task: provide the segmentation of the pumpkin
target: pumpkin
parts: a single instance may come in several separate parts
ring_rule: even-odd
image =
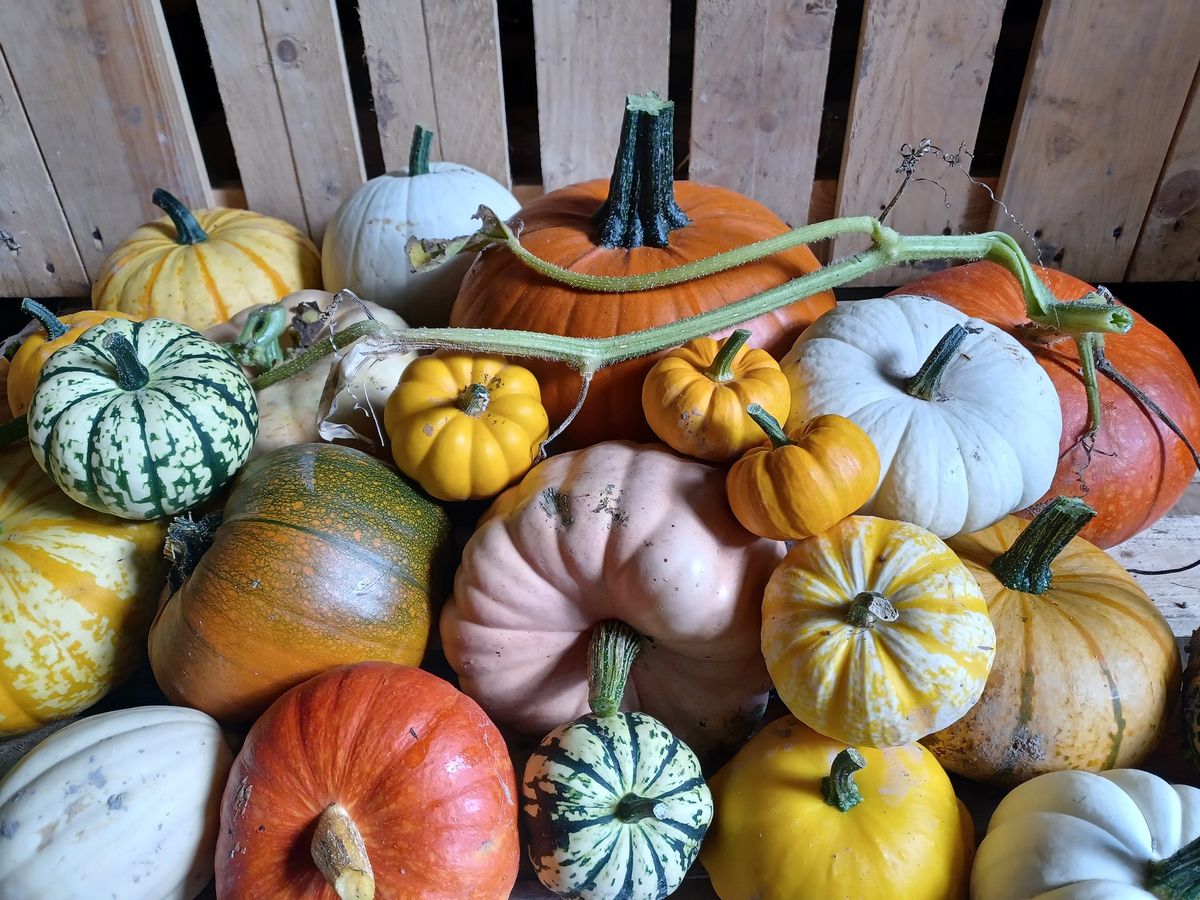
[[[280,448],[248,464],[228,499],[220,526],[206,536],[201,528],[173,528],[184,546],[176,550],[180,558],[197,561],[189,573],[183,565],[172,581],[173,595],[166,599],[150,628],[149,653],[156,680],[171,701],[198,708],[225,722],[249,722],[287,689],[328,668],[373,658],[416,666],[427,644],[432,607],[447,593],[453,565],[449,523],[444,512],[389,467],[359,451],[337,445],[311,444]]]
[[[690,182],[673,183],[672,103],[652,97],[629,97],[612,179],[588,181],[545,193],[518,211],[521,244],[537,256],[577,272],[601,275],[628,275],[655,272],[786,232],[787,225],[762,205],[729,189]],[[725,305],[816,270],[820,264],[805,246],[705,278],[661,289],[621,294],[600,294],[574,289],[537,275],[504,248],[484,251],[465,277],[451,314],[451,325],[529,330],[580,337],[605,337],[653,327]],[[580,447],[615,438],[650,440],[653,435],[642,414],[629,400],[636,397],[656,357],[649,356],[602,369],[592,379],[586,404],[561,439],[565,447]],[[745,323],[755,345],[778,357],[810,322],[834,304],[827,290]],[[527,363],[539,381],[552,424],[561,423],[576,403],[580,380],[561,364],[532,360]]]
[[[1092,510],[1076,498],[1059,498],[1031,523],[1013,516],[982,532],[953,539],[949,543],[981,586],[997,633],[997,658],[979,703],[961,720],[925,741],[946,768],[974,779],[1011,785],[1048,771],[1070,768],[1094,771],[1140,764],[1157,746],[1180,686],[1180,656],[1171,628],[1148,595],[1115,560],[1075,534],[1091,518]]]
[[[746,414],[747,404],[758,404],[779,420],[785,418],[790,407],[789,386],[776,361],[764,351],[744,348],[751,332],[739,328],[722,343],[706,337],[694,340],[660,358],[649,371],[642,387],[642,407],[648,423],[660,439],[681,453],[711,461],[732,460],[762,441],[761,430]]]
[[[343,200],[326,227],[322,247],[321,264],[324,286],[332,292],[346,288],[402,315],[411,325],[440,326],[447,324],[456,293],[472,258],[463,254],[434,270],[412,274],[405,249],[409,237],[443,239],[465,235],[475,230],[474,217],[480,205],[486,205],[503,220],[515,214],[521,204],[496,180],[464,164],[428,161],[432,132],[418,126],[415,130],[407,169],[373,177]]]
[[[0,782],[0,899],[25,900],[37,897],[80,898],[118,896],[125,900],[189,899],[198,896],[212,877],[220,798],[233,757],[216,721],[194,710],[163,706],[127,708],[92,716],[66,726],[35,746]]]
[[[937,536],[913,524],[853,515],[819,535],[795,542],[771,577],[763,599],[762,651],[779,697],[796,717],[820,733],[851,745],[880,747],[906,745],[961,718],[979,699],[995,656],[996,637],[981,591],[969,571]]]
[[[1015,788],[1003,798],[990,819],[987,834],[980,845],[971,878],[971,900],[1026,900],[1033,897],[1078,900],[1174,900],[1195,897],[1200,887],[1200,789],[1187,785],[1172,785],[1155,775],[1134,769],[1118,769],[1099,773],[1064,771],[1045,773]]]
[[[984,528],[1041,496],[1053,477],[1062,422],[1057,397],[1048,377],[1015,339],[983,321],[971,319],[949,306],[920,296],[900,295],[841,304],[802,335],[780,363],[793,390],[789,427],[816,415],[835,414],[850,418],[868,434],[881,456],[881,478],[876,491],[860,512],[915,524],[943,537]]]
[[[764,727],[710,781],[716,812],[699,856],[721,900],[791,900],[798,897],[836,898],[896,897],[906,900],[948,900],[965,897],[974,839],[972,818],[956,798],[949,779],[933,757],[917,743],[888,749],[852,748],[816,733],[789,715]]]
[[[631,673],[622,708],[653,715],[706,761],[734,747],[750,733],[765,705],[769,681],[759,646],[762,589],[783,552],[780,544],[755,538],[735,522],[724,497],[724,471],[652,445],[609,442],[547,458],[493,502],[465,547],[452,594],[441,615],[441,643],[461,685],[496,720],[538,737],[588,711],[587,641],[597,623],[612,619],[624,622],[646,638]]]
[[[36,461],[69,496],[87,507],[131,519],[150,519],[181,512],[203,502],[223,487],[247,459],[259,422],[253,388],[227,351],[185,326],[161,318],[136,323],[114,318],[93,327],[46,362],[29,411],[30,442]]]
[[[384,423],[397,467],[433,496],[444,501],[491,498],[529,471],[548,435],[548,416],[540,401],[539,385],[529,370],[499,357],[455,352],[439,352],[415,361],[405,369],[384,410]]]
[[[138,318],[169,318],[199,330],[228,319],[246,307],[273,302],[299,289],[320,287],[320,260],[315,244],[288,222],[246,210],[219,208],[191,211],[165,190],[155,189],[152,200],[168,215],[137,228],[117,246],[100,267],[92,286],[91,300],[94,309],[122,311]]]
[[[1015,277],[1002,266],[989,262],[978,262],[936,273],[904,287],[902,291],[935,297],[971,316],[988,322],[1015,336],[1049,375],[1059,399],[1063,422],[1057,471],[1035,508],[1060,495],[1082,496],[1098,513],[1080,535],[1103,549],[1116,545],[1150,526],[1177,503],[1196,471],[1193,459],[1186,447],[1167,427],[1125,389],[1107,377],[1099,376],[1102,421],[1091,448],[1079,443],[1087,426],[1087,405],[1075,342],[1068,337],[1051,335],[1028,325],[1024,296]],[[1200,445],[1200,386],[1188,361],[1167,335],[1135,312],[1135,326],[1126,334],[1105,334],[1105,355],[1110,363],[1158,404],[1196,447]],[[1079,298],[1093,287],[1061,271],[1038,268],[1038,274],[1058,298]]]
[[[1188,645],[1187,664],[1182,677],[1183,689],[1180,711],[1180,730],[1184,755],[1195,768],[1200,769],[1200,627],[1192,632]]]
[[[72,343],[88,328],[113,317],[131,320],[135,317],[120,313],[86,310],[58,318],[41,304],[27,298],[22,303],[22,310],[33,316],[42,325],[45,335],[35,333],[24,339],[12,359],[7,384],[8,403],[12,415],[22,415],[27,411],[43,367],[47,359],[57,350]]]
[[[725,483],[730,506],[742,526],[756,535],[776,540],[797,540],[821,533],[858,509],[872,495],[879,478],[879,455],[867,434],[852,421],[837,415],[818,416],[803,422],[788,435],[768,411],[753,403],[747,408],[749,417],[769,438],[769,443],[750,449],[731,467]]]
[[[432,674],[413,668],[379,661],[332,669],[288,691],[253,725],[232,768],[221,806],[221,827],[216,856],[216,889],[219,897],[270,897],[274,900],[301,900],[422,897],[431,900],[478,900],[507,898],[516,877],[519,859],[515,775],[501,734],[472,700]]]
[[[382,410],[404,369],[417,354],[395,352],[357,369],[353,377],[339,385],[335,405],[322,417],[323,400],[330,375],[343,363],[337,353],[295,375],[255,393],[259,410],[259,431],[249,458],[253,459],[279,447],[320,441],[320,422],[336,427],[344,438],[356,434],[377,439],[351,442],[365,450],[381,447]],[[369,317],[392,329],[405,329],[407,323],[393,312],[368,301],[340,301],[328,319],[323,319],[335,296],[324,291],[302,290],[283,298],[279,303],[249,307],[226,322],[212,326],[204,332],[209,339],[229,346],[245,339],[248,334],[274,344],[272,354],[276,361]],[[251,377],[263,371],[254,354],[262,344],[251,347],[230,346]],[[264,322],[279,311],[268,338],[262,331]],[[296,326],[297,318],[305,334],[300,334]]]
[[[143,657],[145,637],[166,566],[160,554],[165,530],[160,522],[129,522],[83,508],[62,493],[38,467],[24,442],[0,451],[0,737],[22,733],[82,711],[123,681]]]
[[[618,713],[632,661],[641,649],[641,637],[621,623],[604,623],[594,631],[589,648],[589,702],[592,713],[555,728],[529,757],[522,779],[522,822],[529,841],[529,855],[541,884],[560,896],[597,900],[614,897],[658,900],[676,891],[694,860],[712,817],[712,799],[695,754],[656,719],[638,712]]]

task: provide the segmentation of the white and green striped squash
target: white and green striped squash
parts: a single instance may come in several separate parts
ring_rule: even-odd
[[[240,367],[227,351],[186,326],[162,318],[136,322],[111,319],[86,331],[75,343],[57,351],[45,364],[28,413],[30,441],[36,461],[66,493],[84,506],[129,519],[151,519],[182,512],[209,498],[233,477],[246,460],[257,434],[258,412],[254,391]]]

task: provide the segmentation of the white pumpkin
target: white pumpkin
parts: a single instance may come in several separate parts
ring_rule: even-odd
[[[1185,785],[1172,785],[1151,773],[1130,769],[1117,769],[1097,774],[1073,771],[1048,772],[1017,787],[1001,801],[993,815],[974,864],[970,893],[972,900],[1155,900],[1196,897],[1200,880],[1200,789]]]
[[[129,708],[85,718],[60,730],[35,747],[0,782],[0,900],[120,898],[126,900],[190,900],[200,893],[213,876],[221,795],[234,757],[216,722],[201,712],[181,707],[153,706]]]
[[[851,419],[867,432],[879,452],[882,470],[876,492],[858,512],[916,524],[944,538],[989,527],[1009,513],[1029,506],[1049,490],[1057,465],[1062,419],[1058,396],[1048,375],[1015,339],[982,320],[975,319],[931,298],[908,295],[840,303],[805,330],[780,363],[791,385],[792,401],[788,430],[814,415],[837,414]],[[937,375],[927,369],[928,400],[911,383],[939,346],[945,351]],[[967,332],[953,350],[942,341],[956,325]]]
[[[516,213],[520,204],[507,189],[490,177],[467,166],[450,162],[427,162],[429,132],[417,129],[408,169],[372,178],[343,201],[326,227],[322,250],[323,287],[334,292],[347,287],[362,297],[396,311],[414,326],[446,326],[454,299],[473,256],[463,253],[434,269],[417,274],[411,273],[405,246],[409,238],[451,238],[472,233],[479,227],[473,217],[481,204],[489,207],[503,220]],[[424,158],[418,144],[425,140]]]

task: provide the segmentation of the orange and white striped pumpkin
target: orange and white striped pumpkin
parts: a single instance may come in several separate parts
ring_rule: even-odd
[[[162,549],[166,529],[161,521],[133,522],[94,512],[71,501],[39,468],[24,442],[0,450],[0,737],[26,732],[84,710],[123,680],[144,655],[148,628],[166,572]]]
[[[157,189],[153,201],[169,215],[135,229],[105,260],[92,287],[92,308],[121,311],[137,318],[167,318],[200,330],[228,319],[248,306],[274,302],[296,290],[321,287],[321,265],[317,248],[303,233],[285,221],[246,210],[219,208],[191,211],[166,191]]]

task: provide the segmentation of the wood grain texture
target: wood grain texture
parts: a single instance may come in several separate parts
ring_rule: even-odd
[[[663,97],[667,96],[670,11],[670,0],[534,0],[533,5],[542,178],[547,191],[577,181],[610,176],[619,139],[626,94],[655,90]]]
[[[697,6],[689,169],[690,179],[729,187],[762,202],[795,227],[808,223],[836,1],[758,0],[737,3],[726,0],[700,0]]]
[[[1013,213],[1040,237],[1043,260],[1090,281],[1119,281],[1124,275],[1197,67],[1197,48],[1200,44],[1200,5],[1193,0],[1158,0],[1134,5],[1120,0],[1048,0],[1043,10],[1000,182],[1000,194]],[[991,221],[997,228],[1011,224],[998,210]]]
[[[89,284],[59,201],[3,56],[0,54],[0,297],[86,296],[89,291]]]
[[[1200,281],[1200,98],[1200,69],[1198,68],[1187,104],[1178,126],[1142,228],[1125,279],[1131,281]]]
[[[0,43],[86,270],[93,276],[105,257],[134,227],[163,214],[150,203],[153,188],[163,186],[192,206],[207,206],[211,199],[209,183],[158,0],[45,0],[45,2],[0,2]]]
[[[880,215],[904,179],[895,170],[902,160],[901,148],[928,139],[950,154],[975,145],[1005,0],[866,0],[836,207],[837,215]],[[887,223],[905,234],[961,233],[967,228],[967,200],[975,189],[963,175],[936,158],[925,158],[916,174],[939,181],[945,191],[932,183],[913,182],[887,217]],[[857,282],[864,285],[896,285],[921,274],[913,269],[883,269]],[[860,240],[848,238],[834,242],[834,258],[866,245]],[[964,154],[960,163],[969,171],[970,159]],[[935,262],[920,271],[950,264]]]

